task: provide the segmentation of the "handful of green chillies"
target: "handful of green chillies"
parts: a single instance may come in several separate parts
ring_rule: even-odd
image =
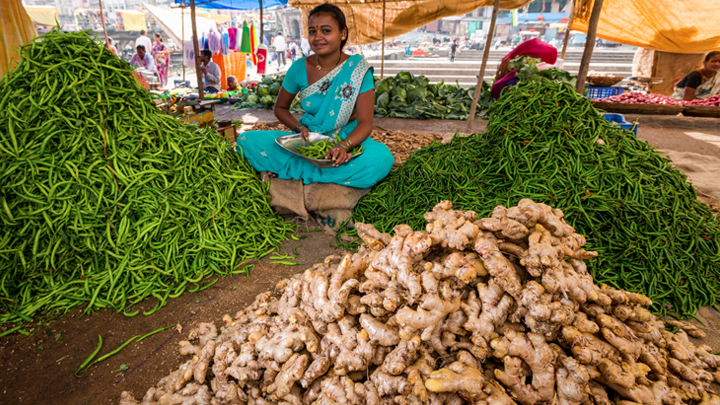
[[[85,32],[61,33],[56,29],[20,47],[20,63],[0,80],[0,275],[0,325],[57,317],[83,304],[87,313],[105,307],[133,316],[141,312],[133,306],[152,296],[156,304],[143,314],[151,314],[186,291],[199,291],[212,286],[209,277],[249,272],[245,259],[262,257],[275,249],[296,227],[278,216],[269,205],[266,185],[259,180],[255,171],[232,145],[220,139],[215,129],[186,125],[156,109],[149,92],[139,85],[133,74],[133,68]]]
[[[697,200],[697,194],[685,176],[651,146],[604,119],[587,98],[576,93],[572,86],[542,78],[531,78],[505,90],[491,108],[486,132],[467,137],[456,137],[448,144],[435,143],[416,152],[359,201],[353,212],[353,221],[373,224],[380,232],[390,232],[397,223],[405,223],[416,229],[424,226],[423,213],[442,200],[451,200],[455,209],[476,211],[480,217],[489,215],[496,206],[513,206],[526,197],[562,209],[571,225],[587,239],[586,249],[597,251],[600,257],[586,262],[595,283],[644,294],[653,300],[652,310],[657,314],[671,314],[683,317],[694,316],[700,306],[717,306],[720,289],[720,224],[705,204]]]
[[[295,150],[303,156],[314,159],[324,159],[330,149],[339,144],[342,140],[336,135],[311,144],[309,146],[297,147]],[[362,153],[363,149],[362,145],[359,145],[347,152],[350,154],[358,154]]]

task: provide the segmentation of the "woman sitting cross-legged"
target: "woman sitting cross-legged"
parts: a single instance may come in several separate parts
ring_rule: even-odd
[[[300,58],[292,64],[285,77],[275,105],[274,112],[278,120],[307,139],[309,132],[340,136],[342,142],[330,149],[325,158],[334,160],[332,167],[320,168],[276,145],[275,139],[290,133],[279,131],[249,131],[242,134],[237,141],[238,150],[256,170],[274,173],[281,179],[295,179],[307,184],[316,182],[337,184],[359,188],[369,188],[384,178],[393,166],[393,157],[386,145],[369,138],[373,126],[374,94],[373,70],[361,55],[346,55],[342,50],[347,41],[349,32],[344,15],[338,7],[325,3],[310,11],[308,22],[308,36],[313,55]],[[295,97],[299,98],[305,114],[297,121],[288,110]],[[364,152],[352,160],[349,151],[361,144]]]

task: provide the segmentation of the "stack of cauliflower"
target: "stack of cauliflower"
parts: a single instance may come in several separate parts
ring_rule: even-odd
[[[365,224],[356,224],[364,243],[354,255],[334,256],[279,284],[275,293],[260,294],[252,305],[232,317],[226,315],[219,335],[213,323],[202,323],[180,345],[181,354],[194,356],[148,391],[140,403],[123,391],[121,405],[149,404],[352,405],[480,404],[485,405],[537,404],[584,405],[675,405],[683,403],[720,404],[720,397],[710,394],[709,384],[720,379],[720,359],[709,347],[692,345],[687,336],[702,337],[703,332],[686,323],[668,322],[676,333],[665,330],[665,324],[645,309],[652,302],[643,295],[594,285],[583,261],[598,254],[581,249],[586,240],[564,221],[562,211],[525,199],[514,208],[497,207],[490,218],[478,219],[473,211],[452,211],[450,201],[442,202],[426,215],[427,231],[414,231],[407,225],[396,226],[393,237]]]

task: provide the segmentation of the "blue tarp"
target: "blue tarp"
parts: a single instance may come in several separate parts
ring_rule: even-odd
[[[196,6],[200,8],[209,9],[247,10],[258,10],[260,7],[258,0],[218,0],[205,3],[209,0],[195,0]],[[288,0],[263,0],[262,5],[263,9],[279,6],[285,7]],[[174,0],[174,4],[184,4],[189,5],[189,0]]]
[[[560,22],[564,16],[566,22],[569,17],[569,13],[557,12],[559,13],[542,13],[544,19],[543,22],[547,23],[556,22]],[[518,23],[539,22],[540,13],[518,13]],[[502,18],[498,18],[497,23],[500,24],[511,24],[511,17],[504,17]]]

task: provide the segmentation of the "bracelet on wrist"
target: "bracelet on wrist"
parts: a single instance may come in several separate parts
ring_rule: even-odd
[[[306,127],[303,124],[299,123],[299,124],[295,126],[294,131],[294,132],[299,133],[302,129],[302,128]]]

